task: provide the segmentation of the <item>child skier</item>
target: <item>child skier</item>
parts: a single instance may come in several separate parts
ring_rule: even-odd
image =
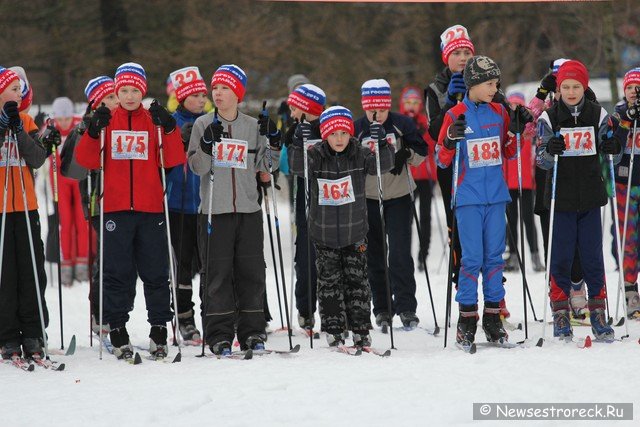
[[[569,319],[570,276],[576,245],[578,246],[589,298],[588,305],[592,330],[596,338],[606,340],[613,339],[614,331],[607,323],[605,315],[605,303],[606,293],[600,206],[607,204],[607,194],[600,169],[599,154],[614,155],[614,163],[618,163],[622,155],[622,141],[626,141],[627,131],[619,126],[614,135],[608,138],[607,133],[611,130],[608,113],[601,107],[584,96],[590,82],[587,68],[580,61],[570,60],[560,66],[557,75],[560,99],[555,105],[541,115],[538,120],[539,142],[536,161],[539,167],[549,170],[554,168],[554,157],[558,155],[556,182],[552,182],[551,171],[547,176],[545,191],[545,206],[550,207],[552,187],[556,188],[555,197],[554,227],[550,233],[551,245],[550,288],[549,292],[553,317],[555,337],[569,338],[573,335]]]
[[[485,56],[474,56],[466,64],[464,71],[464,82],[469,91],[462,102],[449,109],[444,119],[438,141],[438,163],[440,167],[449,167],[454,161],[454,157],[459,149],[459,158],[457,166],[457,191],[453,192],[456,225],[463,251],[456,300],[459,304],[459,316],[456,339],[459,344],[467,346],[474,342],[478,315],[478,276],[482,271],[483,279],[484,307],[482,326],[488,342],[505,342],[508,337],[500,318],[500,303],[505,294],[502,279],[504,263],[502,257],[505,247],[505,208],[510,199],[502,168],[502,158],[512,158],[516,152],[515,138],[508,133],[522,132],[526,123],[531,120],[529,113],[520,105],[516,110],[508,112],[504,105],[492,102],[500,80],[500,70],[493,60]],[[519,116],[517,120],[510,120],[510,114]]]
[[[361,88],[361,103],[365,115],[354,122],[356,138],[366,146],[371,142],[370,127],[375,114],[378,122],[383,128],[383,136],[395,148],[394,167],[382,176],[384,219],[386,227],[384,237],[380,213],[378,184],[375,176],[366,177],[366,192],[369,230],[367,238],[368,277],[372,292],[373,310],[377,326],[385,328],[391,325],[390,316],[398,315],[404,327],[410,329],[416,328],[420,320],[417,316],[416,284],[414,274],[414,265],[411,253],[411,236],[412,210],[410,193],[416,189],[408,170],[407,163],[414,166],[422,163],[427,153],[427,145],[418,133],[413,120],[401,114],[391,111],[391,89],[388,82],[382,78],[365,81]],[[388,278],[391,289],[392,306],[388,307],[384,258],[388,257]],[[388,238],[388,255],[383,252],[383,238]]]
[[[3,359],[24,356],[28,358],[44,356],[43,350],[44,340],[40,319],[34,272],[34,262],[38,281],[45,328],[48,324],[48,315],[44,294],[46,283],[44,267],[44,249],[40,234],[40,222],[32,169],[42,166],[46,158],[47,149],[34,137],[38,130],[31,116],[18,111],[21,100],[21,86],[18,74],[0,66],[0,153],[0,186],[1,190],[0,203],[2,242],[0,285],[0,351]],[[28,214],[32,239],[30,243],[25,216],[25,209]],[[23,182],[27,206],[23,203],[23,188],[20,182]],[[32,244],[35,254],[30,253]]]
[[[168,253],[166,227],[163,213],[163,191],[159,172],[160,158],[157,126],[161,127],[165,169],[184,163],[183,147],[174,117],[156,103],[147,111],[141,103],[147,87],[145,70],[137,63],[124,63],[115,71],[115,88],[120,104],[113,113],[105,106],[98,107],[91,118],[87,131],[79,141],[76,154],[78,163],[88,169],[99,169],[101,156],[100,133],[105,130],[104,171],[104,193],[102,203],[104,214],[103,270],[104,294],[103,321],[111,326],[110,338],[114,348],[114,354],[120,359],[129,359],[134,355],[126,327],[135,294],[135,281],[130,280],[136,271],[144,283],[144,290],[150,326],[150,354],[159,359],[168,355],[166,323],[171,320]]]
[[[376,175],[376,157],[368,146],[361,146],[359,141],[354,138],[354,126],[351,112],[344,107],[334,106],[324,111],[320,117],[320,129],[322,141],[308,149],[308,171],[310,191],[309,231],[316,248],[317,289],[322,331],[326,332],[329,345],[336,346],[344,343],[342,333],[347,325],[353,332],[354,346],[367,347],[372,344],[368,331],[372,328],[370,320],[371,293],[367,278],[366,235],[368,230],[365,191],[365,180],[368,175]],[[299,132],[289,150],[290,171],[299,176],[304,176],[303,142],[312,137],[312,124],[305,122],[298,125]],[[380,173],[385,173],[392,168],[394,148],[386,142],[385,134],[382,124],[375,122],[370,125],[371,136],[380,151]]]
[[[266,338],[265,328],[264,299],[266,281],[263,247],[263,223],[256,178],[258,172],[269,172],[269,162],[277,169],[280,152],[280,135],[272,121],[264,118],[259,121],[240,112],[237,107],[245,95],[247,76],[240,67],[232,64],[218,67],[211,80],[212,97],[217,110],[218,121],[214,120],[214,113],[209,113],[196,119],[191,135],[188,152],[189,166],[200,178],[200,226],[199,245],[203,268],[209,275],[201,279],[205,282],[204,332],[206,341],[214,355],[229,355],[236,332],[242,349],[263,349]],[[208,206],[212,206],[212,229],[207,224]],[[213,195],[210,191],[210,173],[213,174]],[[267,144],[271,145],[271,159],[268,158]]]
[[[640,299],[637,282],[638,272],[638,254],[640,246],[638,239],[638,229],[640,225],[640,162],[636,156],[640,155],[640,135],[634,127],[639,116],[638,93],[640,89],[640,68],[634,68],[626,73],[623,81],[624,99],[616,106],[614,115],[620,122],[620,126],[626,128],[631,131],[636,130],[636,134],[630,132],[622,158],[615,170],[617,206],[620,228],[618,236],[623,236],[625,225],[625,210],[628,210],[627,231],[623,253],[623,265],[625,288],[625,294],[627,301],[627,317],[640,319]],[[630,172],[630,162],[632,151],[632,144],[636,144],[633,151],[635,161],[633,170]],[[627,197],[629,198],[629,207],[626,209]]]
[[[189,341],[199,341],[201,336],[195,325],[192,297],[192,263],[194,259],[200,264],[199,260],[197,242],[197,215],[200,202],[200,179],[189,169],[185,163],[184,167],[174,168],[167,176],[168,197],[172,242],[174,252],[178,258],[177,269],[177,276],[178,284],[177,291],[179,328],[183,339]],[[175,71],[170,74],[178,105],[173,115],[181,129],[181,133],[185,154],[185,161],[193,124],[197,118],[204,114],[204,107],[207,100],[207,87],[197,67],[186,67]]]
[[[315,249],[311,245],[309,255],[307,251],[308,236],[307,229],[305,190],[305,183],[302,175],[292,178],[297,180],[296,207],[295,217],[296,233],[295,267],[296,279],[295,294],[299,325],[306,330],[312,330],[315,325],[316,293],[316,286],[317,278],[315,264],[316,258]],[[291,118],[295,120],[284,135],[284,144],[288,147],[292,143],[296,130],[300,139],[300,132],[297,128],[296,122],[302,120],[303,114],[311,127],[311,134],[308,138],[308,143],[321,141],[319,117],[323,110],[326,102],[326,94],[318,87],[311,84],[302,84],[292,91],[287,100]],[[308,284],[310,279],[311,285],[311,295],[309,295]],[[310,314],[309,310],[310,306],[312,310]]]

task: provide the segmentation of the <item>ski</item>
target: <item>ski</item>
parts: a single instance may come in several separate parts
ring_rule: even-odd
[[[467,342],[465,343],[460,343],[456,342],[456,346],[460,349],[469,354],[475,354],[477,349],[476,344]]]
[[[391,355],[391,351],[392,350],[388,349],[385,351],[380,351],[371,347],[362,347],[362,351],[366,352],[367,353],[382,357],[388,357]]]
[[[363,353],[362,349],[351,346],[341,345],[336,347],[335,346],[336,352],[338,352],[353,356],[359,356]]]
[[[507,348],[507,349],[520,347],[523,348],[525,347],[521,345],[516,343],[512,343],[507,341],[500,341],[496,342],[484,342],[476,343],[476,346],[485,347]]]
[[[183,340],[182,343],[185,346],[193,346],[198,347],[202,346],[203,339],[194,339],[192,340]]]
[[[270,354],[276,354],[285,355],[298,353],[300,349],[300,345],[296,344],[292,349],[288,350],[283,350],[263,349],[259,350],[255,349],[253,350],[253,354],[258,356]]]
[[[48,369],[54,371],[64,371],[66,366],[64,363],[58,364],[58,362],[51,361],[50,359],[44,359],[38,355],[34,355],[31,359],[35,364],[43,368]]]
[[[25,359],[19,356],[15,355],[10,358],[11,359],[2,360],[2,363],[14,366],[24,371],[29,372],[33,372],[36,366],[32,364]]]
[[[244,360],[251,360],[253,357],[253,351],[249,349],[250,350],[242,351],[235,351],[227,354],[215,355],[213,356],[217,359],[221,359]]]
[[[515,324],[511,322],[504,318],[502,318],[502,323],[505,329],[510,331],[521,330],[523,329],[522,324],[523,323],[519,323]]]
[[[311,334],[313,337],[313,339],[318,339],[320,338],[320,334],[318,331],[314,331],[309,329],[300,329],[301,333],[307,337],[308,339]]]

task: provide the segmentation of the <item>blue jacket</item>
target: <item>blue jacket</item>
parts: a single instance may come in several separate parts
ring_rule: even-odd
[[[167,176],[167,189],[169,210],[175,212],[183,212],[187,214],[197,214],[200,201],[200,197],[199,193],[200,185],[200,177],[194,174],[189,167],[185,164],[174,168]],[[203,114],[194,114],[183,108],[178,108],[173,116],[180,127],[187,123],[192,123]],[[184,181],[184,171],[185,167],[187,172],[186,183]],[[185,190],[183,196],[183,185]],[[187,156],[185,152],[185,161]]]
[[[443,145],[449,126],[456,120],[459,115],[464,114],[467,125],[464,139],[459,141],[460,152],[459,156],[458,185],[456,199],[456,205],[460,206],[469,205],[482,205],[507,202],[511,201],[502,166],[503,158],[509,159],[513,158],[516,152],[516,146],[515,137],[508,136],[509,120],[509,115],[504,106],[497,103],[482,103],[476,104],[465,97],[463,101],[450,109],[445,115],[438,140],[436,157],[439,167],[446,168],[455,161],[455,150],[449,150]],[[478,160],[472,163],[471,159]],[[490,139],[482,141],[485,137]]]

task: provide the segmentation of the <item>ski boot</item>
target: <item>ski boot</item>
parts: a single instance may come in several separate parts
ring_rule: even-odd
[[[232,351],[232,347],[230,342],[228,341],[221,341],[214,344],[210,345],[210,349],[213,354],[217,356],[227,356],[231,355]]]
[[[545,271],[545,267],[543,263],[541,262],[540,257],[538,252],[532,252],[531,255],[533,270],[536,272],[543,272]]]
[[[327,332],[326,336],[329,347],[335,347],[346,344],[342,336],[342,332],[333,333]]]
[[[358,348],[369,347],[371,346],[371,338],[368,332],[369,331],[354,331],[353,334],[353,340],[354,346]]]
[[[592,331],[596,340],[603,341],[610,341],[614,340],[615,336],[614,332],[607,322],[605,311],[605,302],[601,299],[589,299],[588,304],[589,308]]]
[[[243,350],[251,349],[252,350],[256,350],[258,351],[265,350],[265,344],[266,337],[265,337],[261,335],[251,335],[246,341]]]
[[[517,257],[514,252],[508,256],[509,257],[505,260],[504,271],[507,272],[511,272],[516,271],[519,267]]]
[[[129,336],[125,326],[118,328],[112,329],[109,334],[111,343],[113,346],[114,350],[113,354],[119,359],[127,360],[134,358],[133,348],[130,342]]]
[[[96,317],[92,313],[91,320],[91,326],[92,330],[96,335],[100,335],[100,329],[103,329],[102,330],[102,334],[103,336],[107,336],[110,332],[110,328],[108,324],[103,324],[101,328],[98,324]]]
[[[416,328],[418,326],[419,322],[419,318],[417,317],[415,312],[404,312],[400,314],[400,318],[402,323],[405,330],[412,330]]]
[[[22,345],[25,359],[30,359],[35,356],[43,358],[44,356],[43,343],[42,339],[38,338],[23,338]]]
[[[580,283],[571,283],[570,296],[570,300],[569,300],[571,311],[572,317],[575,319],[586,319],[587,303],[585,285],[584,279]]]
[[[464,346],[470,346],[475,340],[475,335],[477,328],[478,315],[477,310],[477,305],[468,305],[470,306],[460,305],[459,317],[457,325],[456,338],[456,342]]]
[[[387,311],[385,311],[376,315],[375,320],[377,326],[383,328],[381,329],[385,329],[389,327],[391,323],[389,315]]]
[[[315,316],[307,317],[299,313],[298,316],[298,321],[299,325],[302,329],[311,330],[312,330],[315,325]]]
[[[74,278],[79,282],[85,282],[89,280],[88,269],[88,265],[83,263],[79,264],[76,264],[74,270]]]
[[[22,350],[19,343],[15,342],[8,342],[0,347],[0,352],[2,359],[6,360],[10,359],[14,356],[22,357]]]
[[[551,307],[553,314],[553,336],[561,339],[570,341],[573,335],[569,315],[569,304],[567,300],[562,301],[551,302]]]
[[[500,302],[485,302],[484,313],[483,311],[482,327],[488,342],[497,342],[501,343],[507,341],[508,335],[503,326],[500,316],[501,311]]]
[[[636,319],[640,320],[640,296],[638,292],[638,287],[637,283],[632,284],[625,281],[625,295],[627,303],[627,315],[629,319]]]
[[[163,359],[168,356],[167,335],[167,330],[166,326],[162,325],[156,325],[151,327],[149,338],[150,338],[149,351],[150,353],[156,360]]]
[[[195,321],[192,313],[190,316],[183,318],[179,318],[179,329],[181,336],[184,341],[197,341],[201,340],[201,335],[195,325]]]
[[[62,265],[60,269],[61,279],[61,284],[66,287],[68,287],[72,286],[73,282],[73,266],[71,265]]]

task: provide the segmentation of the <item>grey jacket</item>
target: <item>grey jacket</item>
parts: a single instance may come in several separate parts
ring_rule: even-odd
[[[308,160],[310,195],[309,229],[312,240],[321,245],[333,248],[341,248],[365,239],[368,231],[367,212],[365,189],[367,175],[376,175],[376,161],[375,156],[368,147],[362,147],[357,139],[352,137],[349,144],[343,153],[336,153],[331,150],[327,141],[323,141],[311,147],[308,151]],[[320,205],[318,179],[327,179],[334,180],[351,175],[355,202],[336,206]],[[304,154],[302,147],[292,144],[288,149],[290,171],[296,175],[304,177]],[[393,167],[394,149],[392,145],[386,144],[380,150],[380,161],[381,173],[385,173]]]
[[[248,143],[247,169],[219,167],[213,167],[213,191],[212,214],[239,213],[251,213],[259,211],[261,208],[258,202],[258,193],[256,176],[258,171],[269,172],[268,143],[266,137],[260,136],[257,119],[239,112],[237,118],[231,122],[219,117],[224,129],[224,137],[242,140]],[[191,135],[188,150],[188,163],[192,171],[201,178],[200,183],[200,202],[199,213],[209,214],[209,199],[210,173],[212,166],[212,156],[201,150],[200,140],[204,133],[205,128],[213,122],[213,113],[209,113],[200,117],[195,121]],[[271,158],[273,170],[277,169],[279,165],[279,151],[271,151]]]

